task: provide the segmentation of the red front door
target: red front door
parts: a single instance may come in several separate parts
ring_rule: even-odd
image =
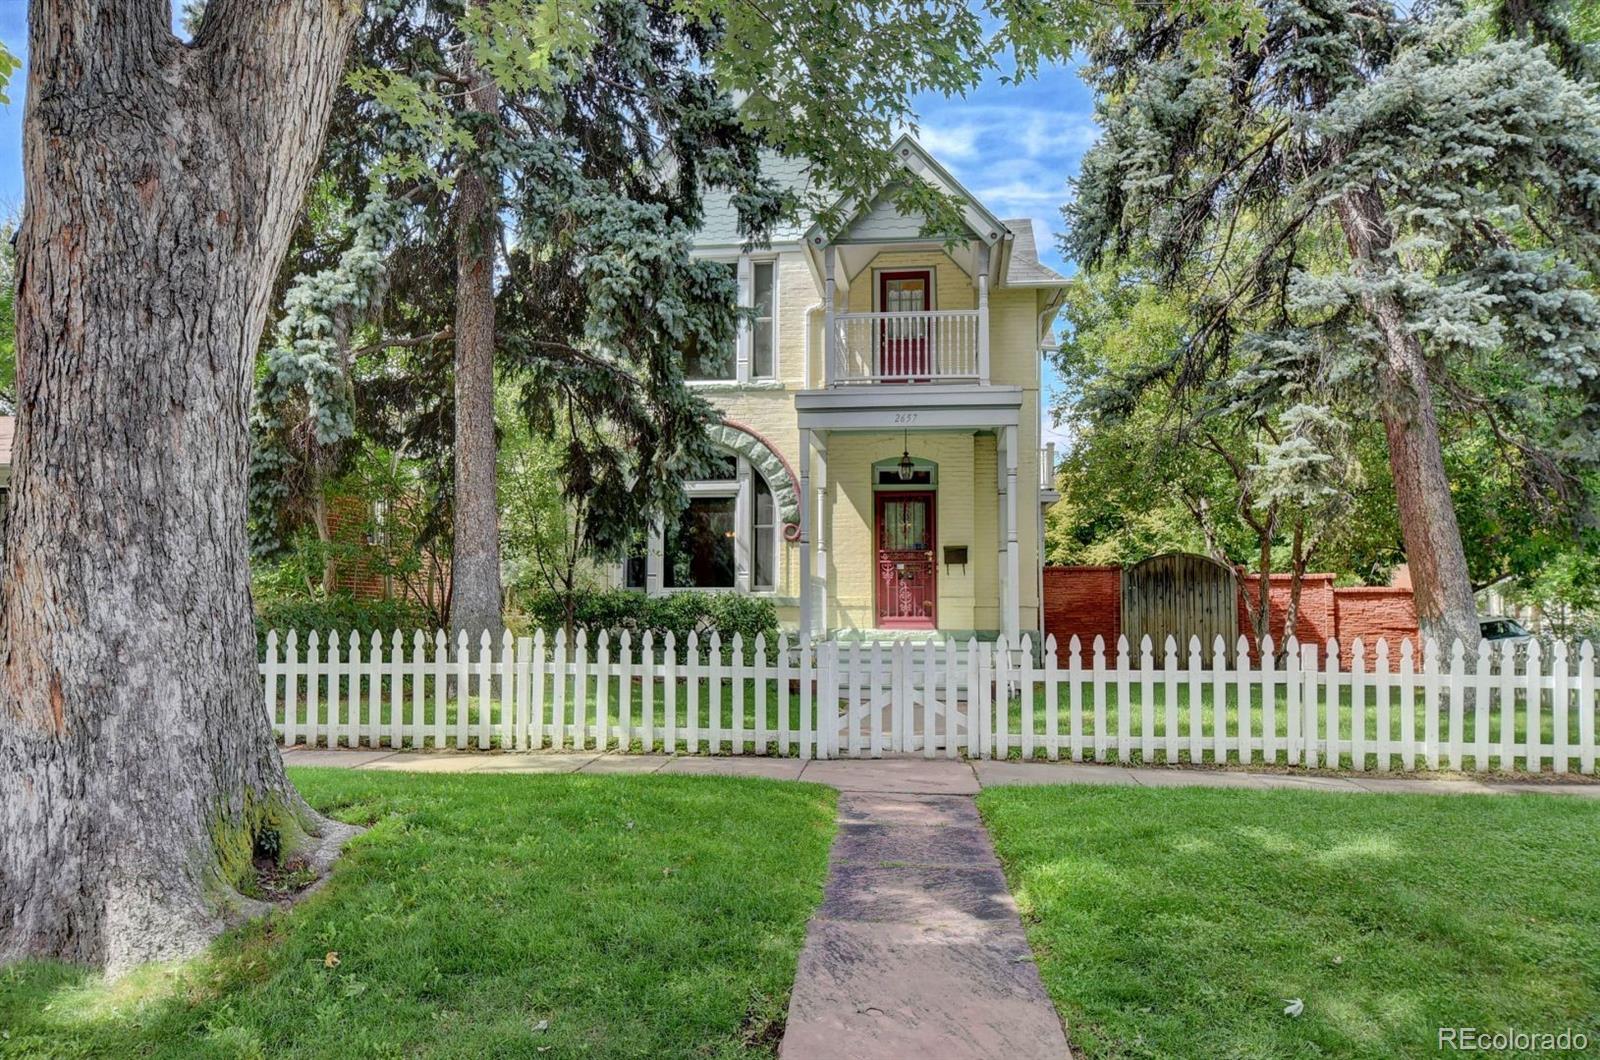
[[[934,495],[930,493],[902,492],[881,492],[876,495],[876,540],[877,544],[876,621],[879,628],[935,629],[936,585]]]
[[[880,330],[878,375],[894,382],[929,377],[929,343],[930,321],[925,315],[931,307],[931,273],[927,270],[886,271],[879,274],[879,306],[884,314],[895,314],[884,319]]]

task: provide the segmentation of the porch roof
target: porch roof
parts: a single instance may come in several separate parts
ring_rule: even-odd
[[[835,431],[897,431],[986,430],[1020,425],[1022,388],[1017,386],[914,384],[905,386],[847,387],[796,392],[795,399],[799,429]]]

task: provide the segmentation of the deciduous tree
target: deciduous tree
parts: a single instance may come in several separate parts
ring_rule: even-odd
[[[261,702],[246,550],[247,413],[255,358],[274,282],[317,156],[359,7],[339,0],[214,0],[192,42],[173,35],[168,4],[149,0],[34,0],[29,11],[29,71],[23,147],[26,200],[18,244],[18,428],[0,607],[0,960],[35,954],[120,969],[146,959],[190,954],[250,903],[238,891],[258,840],[274,832],[290,847],[334,826],[312,813],[287,782]]]

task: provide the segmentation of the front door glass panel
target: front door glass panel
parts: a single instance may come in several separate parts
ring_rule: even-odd
[[[876,579],[877,625],[884,628],[934,628],[936,619],[936,591],[934,494],[880,493],[877,497],[877,575]]]

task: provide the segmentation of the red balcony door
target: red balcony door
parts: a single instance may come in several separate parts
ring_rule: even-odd
[[[896,381],[930,377],[930,320],[923,318],[888,318],[881,324],[879,375]],[[888,314],[927,313],[931,307],[931,270],[904,270],[879,272],[879,311]]]
[[[876,494],[876,625],[881,628],[934,629],[936,621],[936,538],[934,493],[884,491]]]

